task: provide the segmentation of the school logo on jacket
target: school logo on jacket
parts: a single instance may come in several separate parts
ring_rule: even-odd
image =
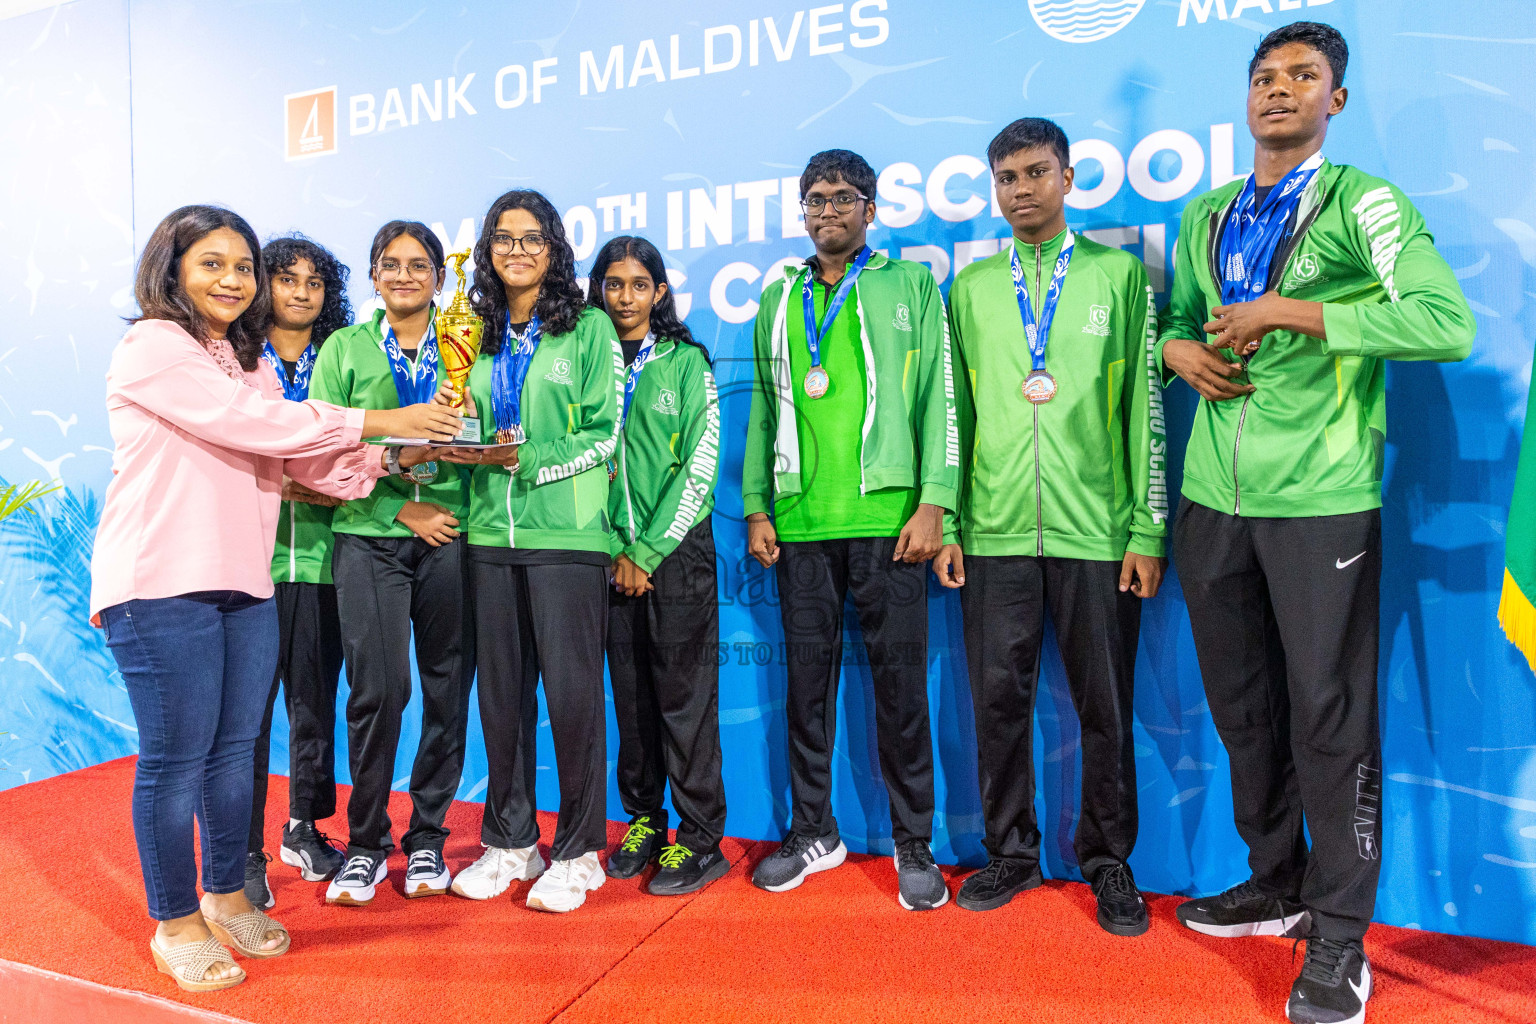
[[[553,362],[550,372],[545,374],[545,379],[557,384],[572,385],[574,381],[570,374],[571,368],[570,360],[563,358],[557,358]]]
[[[658,397],[651,407],[656,412],[667,415],[679,415],[680,411],[678,405],[676,393],[672,389],[661,388]]]
[[[285,120],[285,159],[290,160],[337,152],[336,114],[336,86],[284,96]]]
[[[1099,336],[1108,336],[1110,332],[1110,306],[1096,304],[1090,306],[1088,322],[1083,328],[1083,332]]]
[[[912,330],[909,306],[904,303],[898,303],[896,307],[896,312],[891,325],[898,330],[910,332]]]
[[[1319,263],[1316,255],[1309,253],[1297,256],[1291,265],[1290,274],[1290,282],[1293,287],[1300,286],[1312,283],[1318,279],[1320,270]]]

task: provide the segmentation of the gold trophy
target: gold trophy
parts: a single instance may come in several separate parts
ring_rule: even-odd
[[[468,379],[480,352],[484,326],[481,318],[473,312],[466,294],[464,264],[472,255],[471,249],[448,255],[447,259],[453,266],[457,281],[455,293],[446,308],[440,309],[436,319],[436,334],[438,342],[440,364],[446,373],[452,393],[451,407],[462,410],[465,405]],[[478,444],[482,441],[478,417],[465,416],[455,443]]]

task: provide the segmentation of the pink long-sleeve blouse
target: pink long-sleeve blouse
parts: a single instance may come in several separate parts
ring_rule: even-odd
[[[383,473],[379,448],[359,443],[365,412],[315,401],[295,402],[284,399],[277,375],[265,362],[236,381],[194,337],[169,320],[144,320],[131,327],[114,352],[107,375],[109,424],[115,447],[113,471],[94,545],[90,613],[94,624],[99,610],[133,599],[161,598],[202,591],[240,591],[262,599],[274,593],[270,573],[284,474],[320,492],[347,499],[366,496]]]

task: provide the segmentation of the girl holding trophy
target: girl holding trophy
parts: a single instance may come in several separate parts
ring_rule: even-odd
[[[501,446],[445,452],[442,460],[473,466],[467,542],[476,631],[497,641],[477,649],[479,697],[489,768],[482,832],[485,855],[458,875],[452,889],[468,899],[493,899],[517,880],[539,879],[527,894],[528,907],[557,913],[574,910],[606,879],[598,856],[606,846],[606,736],[603,667],[611,536],[607,460],[614,455],[624,378],[618,341],[608,316],[586,306],[575,277],[574,255],[557,210],[538,192],[515,189],[493,202],[474,250],[475,271],[470,303],[485,322],[481,354],[470,376],[468,417],[478,417],[483,440]],[[535,801],[537,686],[541,673],[554,739],[560,791],[559,813],[548,872],[538,852]]]
[[[467,474],[438,460],[401,473],[394,459],[394,474],[380,481],[368,497],[343,503],[335,510],[333,571],[350,696],[346,708],[350,767],[354,786],[348,805],[349,840],[346,862],[327,888],[327,903],[366,905],[386,874],[386,857],[393,845],[387,809],[403,712],[411,696],[410,645],[414,636],[422,696],[421,737],[409,783],[414,814],[400,844],[408,857],[404,895],[417,898],[446,893],[452,878],[443,860],[444,818],[458,787],[464,756],[468,696],[474,669],[473,625],[469,611],[464,545],[457,528],[468,503]],[[371,279],[384,304],[370,320],[336,332],[317,356],[311,397],[353,408],[389,409],[435,398],[443,377],[433,298],[445,280],[442,244],[424,223],[396,220],[384,225],[374,237],[370,257]]]

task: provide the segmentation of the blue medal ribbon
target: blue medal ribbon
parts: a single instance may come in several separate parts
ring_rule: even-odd
[[[288,378],[283,362],[270,341],[266,341],[260,357],[275,371],[280,381],[285,399],[300,402],[307,400],[317,350],[312,343],[308,345],[297,361],[292,381]]]
[[[1292,170],[1271,189],[1262,205],[1258,204],[1254,174],[1249,175],[1231,211],[1220,240],[1221,278],[1219,285],[1223,305],[1252,300],[1266,291],[1273,259],[1285,236],[1292,213],[1299,205],[1303,192],[1322,162],[1322,153],[1317,153]]]
[[[648,333],[634,361],[629,367],[619,425],[621,429],[627,420],[628,413],[642,372],[647,362],[654,356],[657,340],[654,334]]]
[[[430,402],[436,395],[439,355],[434,322],[429,320],[428,328],[420,343],[414,366],[405,356],[398,342],[393,327],[387,324],[383,343],[397,391],[398,404],[402,407]]]
[[[814,370],[821,367],[820,347],[856,282],[872,255],[872,250],[864,245],[852,262],[828,305],[826,313],[819,330],[816,323],[814,296],[814,272],[807,270],[802,291],[806,341]]]
[[[491,395],[493,417],[499,439],[521,434],[521,394],[532,361],[541,341],[540,320],[535,314],[522,333],[514,332],[509,319],[504,329],[503,345],[493,358]]]
[[[1074,235],[1068,230],[1055,264],[1051,280],[1043,302],[1038,324],[1034,315],[1024,270],[1018,255],[1017,246],[1010,244],[1010,263],[1017,301],[1031,358],[1033,371],[1043,371],[1045,367],[1045,354],[1050,330],[1075,243]]]

